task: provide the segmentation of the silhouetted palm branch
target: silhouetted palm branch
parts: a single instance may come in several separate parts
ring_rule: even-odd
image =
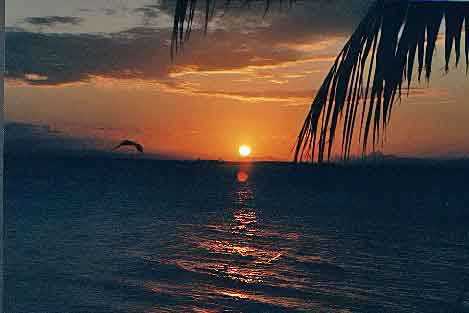
[[[466,66],[468,62],[469,40],[469,4],[460,2],[444,3],[414,3],[402,2],[377,2],[370,10],[339,54],[315,98],[298,137],[294,157],[295,161],[309,160],[321,162],[330,158],[339,123],[342,120],[342,159],[349,159],[357,119],[361,120],[359,138],[362,142],[362,153],[366,153],[369,136],[372,135],[373,150],[389,121],[393,105],[401,96],[403,83],[406,82],[408,91],[413,78],[414,63],[418,63],[418,81],[425,70],[425,79],[430,80],[434,52],[440,27],[444,18],[446,27],[445,42],[445,68],[448,72],[453,45],[455,46],[456,66],[459,62],[461,53],[461,40],[463,24],[465,24]]]
[[[343,159],[349,159],[355,131],[359,119],[360,131],[358,138],[361,142],[363,156],[367,150],[367,145],[371,132],[374,149],[390,119],[393,104],[402,96],[402,86],[406,81],[408,91],[413,78],[414,67],[417,62],[418,81],[425,72],[425,78],[429,81],[432,70],[433,57],[441,24],[445,20],[445,70],[449,71],[449,64],[454,45],[457,66],[461,55],[461,40],[464,24],[466,65],[466,70],[469,63],[469,2],[428,2],[383,0],[375,2],[339,54],[314,99],[297,140],[294,156],[295,162],[307,160],[322,162],[331,158],[332,148],[337,135],[338,127],[342,122],[342,148],[341,152]],[[198,0],[178,0],[174,22],[172,51],[177,50],[178,46],[189,36]],[[215,0],[205,0],[205,28],[211,11],[215,4]],[[264,0],[267,11],[272,1]],[[227,0],[224,4],[228,5],[232,1]],[[245,0],[247,3],[256,1]]]

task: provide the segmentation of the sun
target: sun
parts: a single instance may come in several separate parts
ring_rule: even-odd
[[[239,152],[240,156],[244,157],[248,157],[251,153],[251,147],[247,145],[241,145],[239,148]]]

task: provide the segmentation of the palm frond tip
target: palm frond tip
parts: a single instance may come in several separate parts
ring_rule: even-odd
[[[183,45],[184,41],[188,39],[191,33],[195,15],[198,9],[202,10],[204,15],[204,29],[206,32],[209,20],[214,14],[217,4],[222,3],[223,7],[227,8],[231,5],[236,3],[244,6],[255,3],[264,3],[266,14],[270,8],[273,1],[271,0],[218,0],[177,0],[174,15],[173,27],[171,45],[171,56],[173,57]],[[290,6],[297,1],[295,0],[277,0],[274,2],[278,2],[281,4],[288,2]]]

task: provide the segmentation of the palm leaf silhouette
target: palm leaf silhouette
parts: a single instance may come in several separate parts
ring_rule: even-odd
[[[349,159],[355,129],[359,118],[360,130],[359,139],[362,143],[362,154],[366,154],[369,137],[372,136],[373,151],[390,119],[393,104],[401,97],[404,81],[408,91],[413,78],[413,71],[416,63],[419,81],[424,71],[426,80],[430,80],[434,53],[441,23],[445,20],[445,68],[448,72],[450,59],[454,45],[457,66],[460,60],[462,27],[465,23],[466,66],[468,64],[469,38],[469,4],[460,2],[442,3],[402,2],[379,2],[375,3],[339,54],[332,68],[326,77],[315,98],[298,137],[294,157],[295,161],[309,160],[321,162],[330,158],[340,119],[342,123],[342,139],[341,154],[343,159]]]
[[[414,68],[417,64],[417,80],[421,80],[424,73],[426,81],[430,80],[435,49],[441,24],[445,21],[445,70],[449,71],[449,65],[454,45],[455,65],[459,64],[461,53],[461,40],[464,24],[466,72],[469,64],[469,3],[465,2],[381,1],[375,2],[340,52],[315,97],[298,136],[294,152],[294,162],[315,161],[320,163],[331,158],[333,147],[341,125],[341,155],[344,160],[349,160],[354,137],[359,124],[359,133],[358,137],[364,157],[371,135],[372,149],[374,150],[390,120],[393,104],[401,98],[404,82],[408,91],[413,80]],[[177,52],[179,46],[189,37],[197,3],[205,2],[205,29],[215,6],[215,0],[178,0],[175,14],[171,53]],[[271,4],[270,0],[247,0],[243,3],[264,2],[267,11]],[[231,1],[226,0],[224,5],[229,5]],[[290,5],[296,1],[290,0]]]

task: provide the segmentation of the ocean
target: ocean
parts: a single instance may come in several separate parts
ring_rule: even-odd
[[[255,163],[249,164],[96,158],[15,158],[5,159],[5,205],[6,231],[5,312],[198,312],[315,312],[368,313],[461,312],[469,308],[469,295],[463,292],[469,285],[469,161],[397,162],[340,166],[313,166],[282,163]]]

